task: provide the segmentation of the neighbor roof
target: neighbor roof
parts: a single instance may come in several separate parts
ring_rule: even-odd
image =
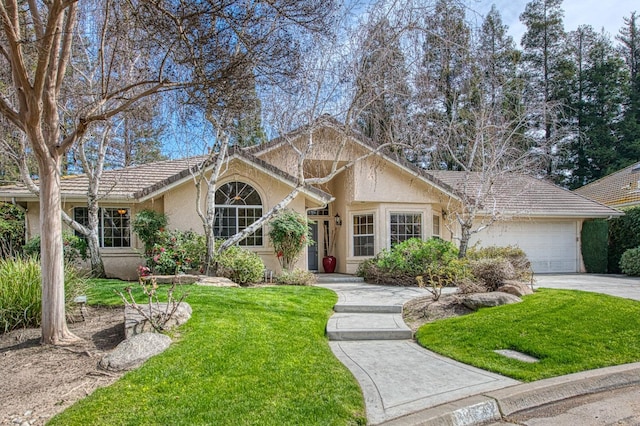
[[[640,205],[640,162],[638,162],[610,175],[602,178],[575,190],[574,192],[606,205],[619,208],[629,206]]]
[[[489,212],[494,208],[503,215],[514,216],[574,217],[605,218],[622,215],[621,212],[559,187],[546,181],[529,176],[521,175],[506,175],[496,179],[489,196],[481,199],[483,212]],[[468,173],[453,171],[427,171],[459,192],[466,193],[472,198],[480,187],[483,177],[480,173]]]
[[[167,190],[170,186],[181,183],[191,178],[192,172],[197,171],[206,160],[208,156],[195,156],[182,159],[162,161],[136,166],[104,171],[101,182],[99,195],[105,199],[112,201],[143,201]],[[288,183],[293,186],[296,184],[296,178],[253,156],[240,150],[231,148],[227,160],[237,159],[262,170],[278,179]],[[61,177],[61,192],[64,200],[86,199],[86,194],[89,183],[88,177],[84,174]],[[0,187],[0,199],[28,200],[35,199],[35,195],[30,192],[24,184],[19,184],[8,186]],[[323,203],[329,202],[334,198],[329,194],[312,186],[305,186],[302,191]]]

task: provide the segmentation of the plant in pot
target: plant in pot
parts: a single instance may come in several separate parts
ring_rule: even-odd
[[[341,225],[341,221],[340,216],[336,213],[335,220],[335,225],[330,239],[328,229],[329,226],[327,222],[325,222],[325,250],[328,246],[328,251],[326,251],[322,261],[323,267],[325,273],[332,273],[335,271],[337,264],[337,260],[335,256],[333,256],[334,251],[336,242],[336,238],[339,227]]]

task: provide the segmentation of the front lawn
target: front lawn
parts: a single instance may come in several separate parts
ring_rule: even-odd
[[[469,315],[426,324],[417,331],[416,338],[420,344],[429,349],[462,362],[524,381],[532,381],[592,369],[640,361],[640,302],[600,294],[576,291],[540,289],[533,295],[525,296],[522,303],[484,309]],[[500,349],[511,349],[539,358],[540,362],[531,364],[507,358],[492,351]]]
[[[323,331],[337,296],[329,290],[312,287],[223,288],[186,286],[190,294],[186,301],[193,307],[193,317],[178,330],[177,339],[167,351],[149,360],[140,368],[127,374],[112,386],[98,390],[51,420],[51,425],[139,425],[250,425],[344,425],[365,423],[364,402],[359,386],[351,374],[332,354]],[[94,289],[89,294],[90,301],[116,305],[119,298],[111,296],[113,288],[121,289],[126,283],[110,280],[96,280]]]

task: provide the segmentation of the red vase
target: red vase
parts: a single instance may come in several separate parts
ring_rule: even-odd
[[[335,270],[337,262],[337,259],[333,256],[325,256],[322,261],[325,274],[326,273],[333,273]]]

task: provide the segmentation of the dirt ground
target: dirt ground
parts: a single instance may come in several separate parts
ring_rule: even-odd
[[[40,329],[21,329],[0,335],[0,418],[0,425],[41,425],[54,415],[93,392],[97,388],[107,386],[116,381],[123,374],[101,371],[96,366],[102,355],[110,351],[124,339],[124,317],[123,308],[102,308],[86,307],[84,313],[84,321],[80,315],[75,316],[80,320],[69,324],[70,331],[85,340],[75,345],[63,347],[45,346],[40,344]]]

